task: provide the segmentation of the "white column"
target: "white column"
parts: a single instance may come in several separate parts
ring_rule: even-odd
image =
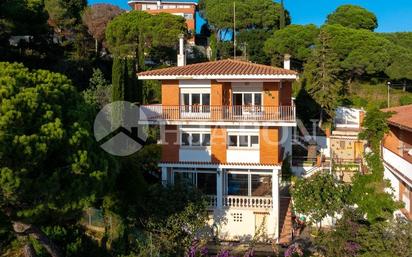
[[[278,239],[279,241],[279,201],[280,203],[279,194],[279,169],[273,169],[272,176],[272,189],[273,213],[275,222],[274,231],[274,235],[277,241]]]
[[[161,168],[162,174],[162,178],[161,176],[162,181],[162,185],[165,186],[169,183],[168,180],[167,167],[163,167]]]
[[[217,182],[216,186],[217,190],[216,195],[217,193],[217,207],[218,209],[222,209],[223,205],[223,175],[224,177],[223,170],[220,168],[218,168],[217,171],[217,177],[216,175]]]

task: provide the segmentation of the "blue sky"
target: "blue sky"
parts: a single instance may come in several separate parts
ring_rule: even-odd
[[[313,23],[320,26],[325,21],[326,16],[342,4],[353,4],[363,6],[376,14],[378,18],[379,26],[376,31],[383,32],[412,31],[412,0],[393,0],[391,1],[385,0],[317,0],[285,0],[285,6],[290,11],[292,18],[292,23],[297,24],[306,24]],[[89,4],[100,3],[109,3],[118,5],[124,9],[128,9],[127,0],[89,0]]]

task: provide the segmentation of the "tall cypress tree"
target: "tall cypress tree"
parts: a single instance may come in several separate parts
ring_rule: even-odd
[[[125,86],[124,65],[124,61],[122,58],[116,57],[113,59],[112,74],[112,101],[122,101],[124,100],[125,92]]]

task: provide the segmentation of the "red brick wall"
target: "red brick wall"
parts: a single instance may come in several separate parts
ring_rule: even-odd
[[[278,164],[282,161],[280,156],[281,154],[279,142],[280,136],[280,128],[278,127],[261,127],[260,130],[260,162],[266,164]]]
[[[211,142],[212,158],[212,162],[217,163],[226,163],[227,157],[227,133],[226,128],[222,128],[213,126],[211,129]]]
[[[264,82],[263,85],[263,105],[266,106],[279,106],[280,100],[279,91],[279,87],[280,83],[276,82]]]
[[[180,146],[179,143],[179,139],[176,125],[166,125],[165,128],[165,138],[164,136],[165,141],[162,146],[162,161],[165,162],[178,162],[179,160],[179,150]]]

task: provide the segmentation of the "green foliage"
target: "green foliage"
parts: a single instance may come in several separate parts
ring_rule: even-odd
[[[83,91],[83,96],[86,102],[87,103],[93,106],[97,109],[101,109],[107,104],[111,102],[111,86],[105,78],[101,70],[97,68],[93,70],[93,74],[90,80],[89,88]]]
[[[5,31],[1,30],[0,34],[4,33],[16,35],[32,35],[34,36],[46,34],[48,30],[47,21],[48,17],[47,13],[44,9],[43,1],[35,0],[14,0],[12,1],[8,0],[0,2],[0,24],[3,24]]]
[[[321,29],[330,35],[330,47],[340,61],[339,64],[344,72],[342,79],[347,79],[352,80],[355,76],[359,76],[365,74],[373,75],[384,71],[391,61],[390,54],[392,45],[389,41],[370,31],[364,30],[359,30],[347,28],[340,25],[326,25]]]
[[[391,53],[392,60],[390,65],[386,68],[385,72],[391,80],[400,80],[405,79],[412,80],[412,50],[410,49],[403,48],[399,47],[393,47],[393,49]]]
[[[319,34],[319,29],[314,25],[290,25],[285,28],[280,30],[275,31],[272,36],[268,38],[264,45],[264,50],[266,54],[271,56],[282,55],[282,59],[284,54],[289,54],[295,59],[301,62],[306,62],[312,53],[311,48],[315,46],[315,41]]]
[[[412,96],[408,95],[404,95],[400,97],[400,104],[401,106],[405,105],[409,105],[412,104]]]
[[[142,89],[141,82],[138,83],[136,75],[136,64],[134,59],[126,58],[121,58],[115,57],[113,61],[112,72],[112,101],[128,101],[133,103],[136,102],[141,102],[142,93],[141,91]]]
[[[151,15],[142,11],[133,11],[121,14],[112,20],[108,25],[106,29],[106,39],[110,50],[115,56],[122,57],[131,55],[138,56],[139,66],[143,65],[141,59],[144,51],[153,47],[171,47],[175,46],[179,35],[186,32],[186,24],[184,18],[179,16],[163,13],[156,15]]]
[[[325,110],[330,117],[334,117],[334,112],[336,108],[342,92],[342,85],[338,77],[340,70],[338,63],[338,57],[332,49],[331,46],[331,37],[327,31],[322,30],[319,35],[319,42],[314,52],[313,56],[305,67],[305,74],[309,85],[308,90],[309,94],[313,97],[323,110]],[[323,116],[321,111],[320,119],[322,120]]]
[[[109,181],[111,174],[115,173],[114,169],[109,172],[111,158],[99,149],[90,133],[93,110],[86,104],[67,78],[63,75],[42,70],[30,71],[21,64],[0,63],[0,139],[1,143],[0,148],[0,211],[10,220],[22,222],[38,227],[46,225],[64,224],[69,221],[75,222],[82,209],[91,204],[110,186]]]
[[[105,249],[99,246],[97,241],[94,241],[93,239],[86,235],[84,229],[76,225],[70,225],[66,227],[58,226],[48,226],[43,228],[43,230],[48,237],[62,247],[62,251],[64,256],[78,257],[91,256],[97,256],[102,257],[109,256]],[[48,253],[43,249],[41,247],[38,243],[34,242],[38,257],[49,257]]]
[[[328,15],[326,23],[329,24],[339,24],[343,26],[355,29],[364,29],[372,31],[378,27],[378,22],[376,16],[372,13],[365,9],[359,6],[351,5],[342,5],[337,8],[332,14]]]
[[[388,222],[370,223],[363,218],[361,214],[353,210],[347,210],[342,217],[337,223],[334,229],[323,233],[315,240],[315,245],[319,252],[326,256],[346,257],[349,256],[361,256],[366,257],[379,256],[383,257],[388,256],[411,256],[412,252],[412,227],[411,223],[398,219],[390,219]]]
[[[392,195],[385,192],[385,188],[391,186],[384,180],[383,176],[384,170],[382,162],[378,154],[370,154],[366,156],[369,171],[366,175],[356,174],[353,180],[351,193],[349,197],[350,201],[357,205],[359,210],[366,215],[368,221],[375,222],[387,219],[392,217],[394,211],[401,207],[393,201]]]
[[[389,125],[388,127],[387,119],[391,117],[392,114],[389,112],[383,112],[376,108],[369,110],[368,111],[364,120],[363,125],[364,129],[359,135],[359,139],[363,139],[368,141],[373,151],[377,155],[379,155],[380,143],[384,136],[389,130]]]
[[[145,212],[149,214],[145,227],[149,233],[153,234],[153,240],[162,256],[183,256],[185,252],[196,237],[196,233],[205,228],[208,217],[206,209],[207,204],[202,195],[193,188],[181,185],[172,186],[165,189],[157,185],[150,188],[149,197],[150,201],[145,208]]]
[[[242,31],[238,34],[237,39],[238,44],[242,50],[242,51],[249,61],[256,63],[263,64],[270,64],[270,59],[263,50],[265,41],[267,40],[271,33],[269,31],[261,29],[254,29],[252,30],[248,30]]]
[[[311,219],[317,223],[321,222],[323,218],[327,217],[328,215],[332,216],[341,211],[344,207],[346,203],[346,199],[348,192],[348,187],[340,182],[335,180],[332,175],[325,173],[318,173],[306,179],[298,179],[292,189],[291,194],[294,200],[294,210],[298,213],[310,216]]]
[[[44,4],[49,16],[50,24],[54,27],[60,29],[69,29],[75,24],[79,22],[81,18],[81,13],[87,5],[87,0],[44,0]]]
[[[270,0],[238,0],[236,3],[236,28],[240,30],[253,29],[267,29],[265,30],[278,29],[280,26],[280,21],[282,12],[282,8],[280,4]],[[201,12],[208,21],[214,30],[217,31],[233,27],[233,1],[207,0],[203,0],[200,4]],[[286,25],[290,24],[290,19],[289,14],[285,9],[285,21]]]

